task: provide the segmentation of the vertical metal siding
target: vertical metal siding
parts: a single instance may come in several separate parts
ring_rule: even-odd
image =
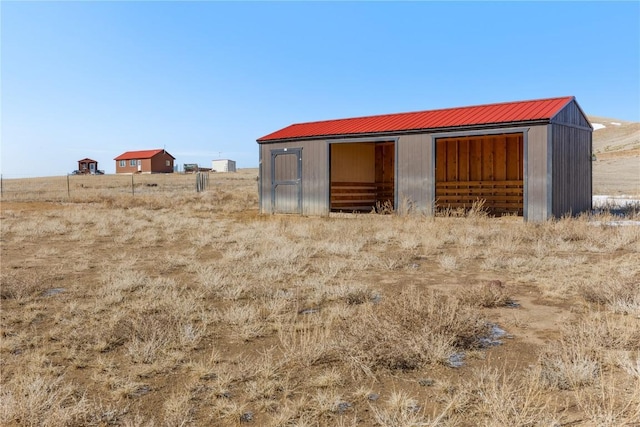
[[[272,213],[271,188],[271,160],[270,151],[273,146],[278,144],[259,144],[260,156],[262,160],[259,172],[259,191],[261,195],[260,204],[260,212],[264,214]]]
[[[301,141],[281,143],[260,144],[261,155],[263,160],[260,175],[260,188],[262,196],[260,209],[262,213],[272,213],[271,186],[271,151],[286,148],[302,148],[302,215],[328,215],[329,209],[328,201],[329,195],[328,156],[327,143],[323,141],[315,141]],[[282,193],[278,196],[287,196]],[[286,172],[277,171],[278,174]]]
[[[576,101],[573,101],[568,104],[562,109],[552,118],[551,123],[560,123],[582,127],[587,128],[590,126],[587,119],[583,114],[581,110],[577,105]]]
[[[302,156],[303,162],[302,172],[303,214],[307,215],[329,215],[329,190],[330,186],[329,171],[329,156],[328,145],[326,141],[306,141],[302,144],[303,150]]]
[[[553,164],[552,175],[553,180],[552,187],[553,200],[552,213],[557,217],[569,214],[577,214],[589,210],[591,205],[591,131],[552,123],[551,127],[553,146],[552,160]]]
[[[291,152],[291,154],[281,153],[275,157],[274,161],[275,163],[275,170],[272,174],[276,181],[292,181],[297,179],[298,175],[298,163],[297,152]]]
[[[549,191],[548,184],[548,162],[547,158],[548,148],[547,125],[541,126],[533,126],[529,129],[527,137],[526,150],[524,154],[525,158],[525,177],[524,181],[525,189],[525,218],[529,221],[543,221],[549,218],[550,214],[550,207],[548,201],[548,195]]]
[[[263,189],[262,184],[263,178],[262,180],[263,168],[263,149],[259,145],[259,160],[258,183],[258,195],[259,211],[260,215],[265,213],[263,206]]]
[[[396,179],[397,183],[398,213],[407,214],[403,210],[409,207],[406,202],[417,212],[429,214],[433,213],[433,206],[435,195],[435,177],[434,172],[435,164],[433,156],[434,149],[432,139],[429,134],[418,134],[414,135],[404,135],[399,138],[397,149],[398,154],[397,163],[397,174]]]
[[[298,190],[297,186],[293,185],[279,185],[274,189],[275,197],[275,201],[274,206],[275,212],[280,213],[298,213],[299,206],[298,203]]]

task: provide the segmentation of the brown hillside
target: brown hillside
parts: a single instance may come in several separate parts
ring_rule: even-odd
[[[588,116],[589,120],[596,129],[593,134],[593,151],[596,156],[596,160],[593,164],[593,194],[599,194],[640,196],[640,123],[602,117]],[[606,126],[598,129],[599,125]]]

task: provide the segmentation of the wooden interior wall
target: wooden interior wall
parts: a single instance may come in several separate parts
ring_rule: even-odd
[[[331,210],[338,211],[370,211],[379,203],[390,202],[392,207],[394,200],[395,163],[395,144],[390,142],[375,143],[335,143],[330,145],[331,161],[331,175],[330,198]]]
[[[387,143],[379,143],[375,144],[375,172],[376,194],[376,203],[390,203],[392,208],[394,204],[394,188],[395,166],[395,144],[391,142]]]
[[[438,207],[468,208],[476,201],[480,199],[485,201],[485,208],[494,213],[523,213],[523,134],[511,134],[442,138],[436,139],[436,199]]]
[[[331,180],[338,182],[366,182],[370,183],[375,182],[375,147],[370,143],[338,143],[336,144],[331,144]]]

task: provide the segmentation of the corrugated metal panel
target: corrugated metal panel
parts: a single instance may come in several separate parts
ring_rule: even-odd
[[[524,216],[529,221],[537,222],[547,220],[551,213],[551,206],[549,206],[548,195],[551,190],[549,185],[551,177],[549,176],[548,151],[548,125],[541,126],[532,126],[527,134],[527,141],[525,145],[524,161],[525,173],[524,181],[525,191],[525,197]]]
[[[402,135],[398,141],[398,173],[396,177],[398,198],[398,213],[406,214],[405,210],[410,208],[417,212],[431,214],[433,210],[434,191],[435,185],[433,174],[434,166],[432,137],[427,134],[418,134],[414,135]]]
[[[552,212],[554,216],[559,217],[569,214],[577,214],[591,209],[591,131],[557,124],[551,125],[553,151],[552,156],[553,165],[552,170]]]
[[[558,123],[576,126],[576,127],[591,128],[592,127],[587,118],[575,100],[567,105],[563,108],[552,118],[551,123]]]
[[[113,159],[115,160],[120,160],[141,159],[147,159],[152,157],[159,153],[163,152],[163,149],[156,149],[154,150],[128,151]],[[175,158],[168,153],[165,153],[170,156],[175,159]]]
[[[271,150],[302,148],[302,215],[329,215],[329,202],[328,147],[326,143],[315,141],[295,141],[297,142],[277,143],[260,146],[262,161],[261,175],[259,183],[262,195],[261,202],[261,213],[272,213],[271,184],[272,173],[271,168]]]
[[[574,100],[573,96],[545,99],[502,103],[465,107],[405,113],[383,115],[294,124],[258,139],[258,143],[288,139],[328,136],[353,135],[386,132],[395,132],[447,128],[454,127],[545,120],[549,120],[570,102]]]

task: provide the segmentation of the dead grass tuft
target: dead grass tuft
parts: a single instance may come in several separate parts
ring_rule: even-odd
[[[479,336],[486,332],[486,325],[477,312],[459,304],[458,300],[436,292],[421,293],[417,288],[411,286],[404,289],[392,298],[385,298],[378,304],[370,304],[362,306],[357,315],[355,322],[345,322],[342,326],[342,341],[345,351],[350,351],[353,357],[370,369],[384,368],[406,370],[416,369],[431,363],[439,363],[446,364],[450,356],[458,351],[476,348]]]
[[[640,315],[640,283],[637,278],[624,280],[614,278],[603,281],[582,280],[578,286],[578,291],[583,298],[589,302],[602,305],[616,313],[632,315]]]
[[[505,284],[499,280],[493,280],[486,283],[468,286],[456,293],[457,297],[461,303],[472,306],[489,308],[505,306],[513,302],[513,301]]]

